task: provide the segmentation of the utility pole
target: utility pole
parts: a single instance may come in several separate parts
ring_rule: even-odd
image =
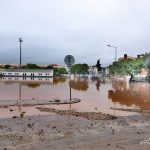
[[[21,43],[23,42],[22,38],[19,38],[20,46],[20,64],[19,68],[21,68],[22,61],[21,48]]]

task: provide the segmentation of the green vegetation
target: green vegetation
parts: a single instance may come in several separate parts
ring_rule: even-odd
[[[98,71],[101,71],[102,68],[100,62],[100,58],[98,61],[97,59],[97,63],[96,66]]]
[[[53,68],[54,76],[63,74],[67,74],[67,72],[65,68]]]
[[[53,69],[53,66],[47,65],[49,66],[44,67],[43,65],[42,67],[35,64],[26,64],[28,65],[24,65],[20,68],[23,69]]]
[[[24,65],[20,68],[23,69],[53,69],[53,66],[49,65],[44,67],[45,66],[38,66],[37,64],[33,64],[29,63],[29,64]],[[7,64],[3,66],[1,65],[0,67],[6,69],[14,68],[17,69],[18,67],[11,65]]]
[[[76,64],[72,66],[71,69],[71,73],[76,74],[88,74],[88,72],[89,66],[86,64]]]
[[[145,66],[148,70],[148,76],[146,78],[147,81],[148,79],[150,84],[150,53],[148,53],[144,55],[144,64]]]
[[[122,75],[126,75],[130,74],[131,75],[140,73],[141,70],[144,66],[144,58],[142,57],[143,58],[139,58],[134,60],[130,59],[127,59],[119,61],[114,62],[110,67],[110,73],[113,75],[117,75],[115,74]]]
[[[48,69],[53,69],[53,66],[49,65],[45,68]]]
[[[20,68],[23,69],[47,69],[45,67],[41,67],[35,64],[26,64],[28,65],[24,65]]]
[[[8,69],[13,66],[10,66],[12,65],[7,64],[4,66],[4,69]]]
[[[150,53],[147,53],[144,57],[144,64],[145,66],[149,71],[150,74]]]

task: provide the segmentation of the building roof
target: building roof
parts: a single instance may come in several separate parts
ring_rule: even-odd
[[[1,71],[6,72],[51,72],[53,70],[51,69],[4,69]]]
[[[136,58],[131,56],[127,56],[127,58],[121,57],[117,60],[119,61],[128,59],[135,60]]]

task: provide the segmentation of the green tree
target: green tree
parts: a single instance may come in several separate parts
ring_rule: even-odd
[[[123,60],[114,62],[110,67],[110,73],[113,75],[117,74],[121,75],[125,75],[129,74],[131,75],[139,73],[142,68],[144,67],[143,58],[139,58],[139,59],[132,60],[132,59]]]
[[[21,69],[41,69],[43,68],[35,64],[28,64],[23,66],[22,65]]]
[[[86,64],[76,64],[72,66],[71,69],[71,73],[76,74],[88,74],[88,72],[89,66]]]
[[[53,69],[53,66],[49,65],[45,68],[48,69]]]
[[[101,69],[100,58],[98,61],[97,59],[97,62],[96,66],[98,71],[101,71],[102,67]]]
[[[54,76],[63,74],[67,74],[67,72],[65,68],[53,68]]]
[[[4,67],[4,69],[9,69],[11,66],[12,65],[6,64]]]
[[[148,74],[149,84],[150,82],[150,53],[148,53],[144,55],[144,64],[145,66],[148,70]]]
[[[144,64],[149,71],[150,69],[150,52],[148,55],[147,53],[144,57]]]
[[[136,74],[140,73],[141,69],[144,68],[144,63],[143,58],[139,58],[137,59],[132,61],[130,65],[131,71],[132,74]]]

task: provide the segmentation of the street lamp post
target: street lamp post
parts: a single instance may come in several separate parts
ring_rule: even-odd
[[[22,38],[19,38],[20,46],[20,69],[21,67],[22,56],[21,58],[22,55],[21,54],[21,42],[23,42]]]
[[[117,47],[116,46],[108,45],[106,46],[115,48],[115,61],[117,61]]]
[[[117,61],[117,47],[116,46],[108,45],[106,46],[115,48],[115,61]],[[116,103],[114,101],[114,117],[115,115],[115,108],[116,104],[115,106]]]

